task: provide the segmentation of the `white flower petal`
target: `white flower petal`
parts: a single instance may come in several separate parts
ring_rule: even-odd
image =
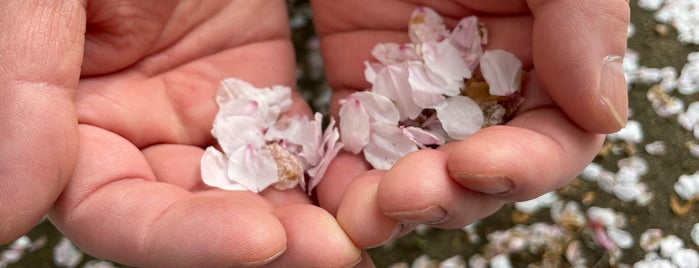
[[[477,18],[474,16],[462,18],[449,37],[449,39],[456,48],[463,52],[464,60],[472,72],[478,65],[480,57],[483,53],[480,34],[478,27]]]
[[[383,70],[385,65],[380,63],[371,62],[365,61],[365,69],[364,73],[366,81],[373,84],[375,81],[379,72]]]
[[[491,50],[485,52],[482,56],[480,62],[480,67],[484,78],[489,86],[489,94],[497,96],[508,96],[520,89],[522,64],[513,54],[503,50]]]
[[[301,114],[291,117],[281,117],[274,126],[267,130],[265,134],[265,140],[268,142],[279,142],[287,149],[298,154],[297,156],[301,159],[305,168],[316,165],[320,158],[318,151],[322,141],[322,114],[316,113],[314,120],[309,120],[306,115]]]
[[[225,155],[213,147],[207,147],[201,160],[201,174],[203,182],[207,185],[227,190],[248,190],[238,183],[228,179],[227,171],[228,159]]]
[[[302,184],[302,188],[309,193],[316,187],[323,178],[326,171],[329,165],[342,148],[343,148],[344,144],[339,142],[340,134],[335,126],[335,122],[333,118],[331,118],[323,137],[323,143],[320,148],[322,157],[317,165],[309,169],[308,168],[309,181]]]
[[[320,161],[323,155],[324,135],[322,127],[322,119],[323,115],[317,112],[314,116],[314,120],[310,121],[306,121],[305,130],[294,133],[291,137],[295,137],[294,142],[300,145],[302,149],[298,155],[303,161],[305,166],[308,167],[317,165]]]
[[[408,79],[409,75],[408,69],[403,65],[388,65],[378,73],[372,87],[372,92],[386,96],[393,101],[400,114],[400,119],[410,118],[413,119],[417,117],[422,112],[422,108],[416,104],[413,99],[411,86]]]
[[[694,224],[691,231],[690,236],[695,245],[699,246],[699,221],[698,223],[694,223]]]
[[[413,43],[418,44],[427,41],[441,41],[448,35],[448,31],[445,26],[442,17],[433,10],[426,7],[419,7],[412,13],[409,25],[409,37]]]
[[[423,108],[435,108],[442,107],[447,104],[444,96],[443,96],[445,88],[446,82],[441,80],[437,75],[430,75],[428,70],[422,62],[409,62],[407,65],[409,72],[409,76],[408,80],[412,89],[412,97],[414,102],[419,106]]]
[[[628,232],[624,230],[614,227],[607,227],[607,233],[610,239],[617,245],[621,248],[626,249],[631,248],[634,244],[634,239],[632,235]]]
[[[390,125],[375,123],[371,125],[371,137],[370,142],[364,147],[364,154],[367,161],[376,169],[388,169],[399,159],[405,155],[418,149],[416,144],[406,136],[403,133],[401,129],[394,125]]]
[[[78,267],[84,256],[83,252],[78,249],[69,239],[65,237],[61,237],[59,242],[53,249],[53,263],[59,267]],[[4,264],[0,258],[0,264]]]
[[[224,120],[229,117],[236,116],[253,116],[259,113],[259,104],[257,101],[246,99],[232,99],[220,106],[220,108],[216,116],[215,121],[219,121]]]
[[[462,140],[479,130],[480,130],[484,120],[483,114],[477,103],[465,96],[455,96],[447,98],[447,105],[442,108],[437,109],[437,116],[442,125],[443,129],[447,132],[450,137],[456,140]]]
[[[404,134],[420,147],[422,148],[426,145],[443,145],[445,142],[444,138],[440,135],[434,133],[421,128],[409,126],[404,128],[403,129]]]
[[[370,129],[370,118],[360,100],[351,96],[341,102],[341,106],[339,110],[340,126],[341,139],[347,150],[357,155],[369,141]]]
[[[369,91],[360,91],[352,94],[349,98],[354,98],[358,100],[364,108],[369,116],[370,116],[371,122],[377,122],[387,124],[397,124],[400,119],[400,114],[394,103],[388,97]]]
[[[681,248],[671,256],[672,261],[678,268],[682,268],[699,267],[699,253],[693,249]]]
[[[422,48],[423,57],[427,68],[439,76],[446,81],[453,82],[462,82],[464,78],[471,78],[471,70],[464,60],[463,53],[456,48],[449,40],[444,40],[440,42],[427,42],[423,43]],[[448,94],[449,95],[454,95],[458,94],[458,90],[456,93]]]
[[[671,257],[674,253],[678,251],[684,247],[684,241],[680,238],[674,235],[669,235],[665,237],[660,241],[660,250],[661,256],[666,257]]]
[[[242,80],[234,78],[229,78],[222,81],[216,98],[221,110],[225,115],[229,104],[235,100],[241,100],[254,101],[259,105],[254,116],[260,119],[268,125],[272,125],[280,114],[290,108],[291,104],[291,88],[282,86],[274,86],[271,88],[257,88]]]
[[[213,136],[217,138],[223,152],[229,155],[234,151],[243,146],[250,144],[257,148],[262,147],[265,143],[263,129],[263,122],[256,118],[243,116],[234,116],[215,121],[212,132]]]
[[[228,161],[228,167],[227,174],[229,179],[238,183],[253,192],[259,192],[278,181],[277,165],[271,153],[267,150],[254,148],[251,146],[243,146],[231,154]]]
[[[417,52],[415,45],[411,44],[402,44],[402,45],[394,43],[380,43],[375,46],[372,50],[371,54],[375,58],[380,62],[384,64],[392,64],[401,63],[407,61],[420,60],[420,57]]]
[[[699,196],[699,173],[691,175],[681,175],[676,182],[673,187],[676,193],[682,198],[686,200],[690,200],[695,197]]]

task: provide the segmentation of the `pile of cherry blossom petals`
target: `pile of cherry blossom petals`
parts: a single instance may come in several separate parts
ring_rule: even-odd
[[[343,146],[338,142],[339,134],[332,119],[324,133],[322,129],[322,114],[318,113],[311,120],[305,115],[287,116],[283,114],[292,106],[291,89],[283,86],[274,86],[270,88],[257,88],[246,82],[235,78],[229,78],[222,81],[216,99],[220,108],[214,121],[212,133],[217,139],[220,150],[213,146],[207,148],[201,162],[202,179],[207,185],[228,190],[245,190],[259,192],[270,186],[283,190],[298,186],[310,193],[323,176],[328,165]]]
[[[379,44],[371,51],[377,62],[366,62],[365,77],[371,85],[370,89],[353,93],[341,102],[339,114],[341,137],[346,149],[356,154],[363,152],[366,160],[376,169],[388,169],[402,156],[422,148],[441,145],[451,140],[461,140],[486,126],[502,123],[521,101],[519,94],[522,81],[522,64],[512,53],[501,50],[483,51],[482,45],[487,41],[484,28],[480,27],[476,17],[463,18],[451,33],[445,26],[442,17],[430,8],[419,7],[413,13],[409,23],[409,35],[411,42],[406,44],[385,43]],[[484,96],[479,99],[473,95]]]

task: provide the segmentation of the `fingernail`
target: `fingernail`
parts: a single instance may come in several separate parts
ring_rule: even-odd
[[[360,255],[360,258],[358,259],[350,265],[346,267],[348,267],[349,268],[357,266],[358,264],[362,262],[363,259]]]
[[[626,125],[626,116],[618,112],[621,111],[626,111],[627,99],[626,83],[623,68],[623,56],[606,56],[603,60],[599,84],[601,101],[607,108],[610,114],[616,121],[619,127],[622,128]]]
[[[395,238],[399,237],[404,232],[406,228],[406,224],[402,223],[398,223],[394,228],[394,229],[389,237],[379,243],[375,245],[369,246],[366,247],[369,248],[375,248],[381,246],[394,239]]]
[[[279,257],[283,254],[284,254],[287,248],[285,246],[281,251],[270,257],[266,259],[258,261],[246,262],[241,263],[242,266],[246,266],[255,267],[269,263],[273,261]]]
[[[449,219],[449,217],[445,209],[444,209],[439,206],[435,205],[436,206],[430,206],[424,209],[415,211],[386,212],[385,214],[388,216],[401,221],[411,223],[415,223],[436,224],[441,223]]]
[[[513,181],[507,177],[502,175],[492,175],[470,174],[461,174],[457,175],[455,179],[461,181],[464,186],[474,191],[475,191],[491,195],[506,195],[514,191],[515,185]]]

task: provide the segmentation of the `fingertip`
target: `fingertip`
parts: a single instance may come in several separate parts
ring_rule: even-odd
[[[563,186],[578,174],[595,155],[601,143],[599,135],[587,133],[574,126],[559,112],[544,109],[530,112],[510,122],[511,126],[493,126],[480,131],[454,146],[447,163],[450,176],[465,188],[482,193],[497,199],[508,201],[518,201],[527,200]],[[518,125],[523,124],[536,130],[531,130]]]
[[[266,209],[261,209],[253,205],[257,202],[246,202],[245,198],[234,200],[219,196],[199,196],[192,199],[176,204],[151,227],[150,239],[143,256],[138,256],[150,267],[182,266],[203,267],[227,267],[240,264],[257,265],[271,262],[286,251],[287,238],[283,226],[279,220]],[[141,263],[136,266],[145,265]]]
[[[447,153],[430,149],[424,149],[406,155],[397,161],[385,175],[378,188],[378,201],[381,209],[386,213],[402,221],[432,222],[442,220],[444,213],[437,213],[437,209],[429,209],[436,205],[432,197],[444,194],[449,189],[444,185],[436,185],[444,182],[443,178],[449,178],[446,169]]]
[[[336,214],[344,194],[346,188],[351,184],[355,177],[370,168],[366,162],[361,157],[345,151],[341,151],[330,164],[325,174],[323,179],[316,188],[316,195],[319,205],[333,215]]]
[[[377,188],[382,178],[386,171],[380,170],[371,170],[357,177],[347,189],[337,212],[337,219],[339,224],[357,246],[361,248],[372,248],[381,245],[395,236],[401,231],[401,227],[397,221],[384,215],[383,211],[379,208],[377,200]]]
[[[348,267],[357,263],[361,258],[361,251],[344,232],[333,216],[318,206],[297,204],[277,208],[273,213],[283,225],[287,236],[286,252],[272,262],[270,266],[287,267]]]
[[[533,61],[541,82],[552,98],[571,119],[583,129],[596,133],[609,133],[617,131],[625,124],[628,104],[626,84],[620,62],[626,50],[627,33],[630,16],[630,9],[627,2],[620,0],[567,1],[532,0],[528,2],[534,16],[533,45]]]
[[[404,224],[427,224],[442,228],[460,228],[476,220],[491,214],[502,205],[501,201],[463,187],[450,177],[447,168],[448,154],[438,150],[424,149],[409,154],[400,159],[385,175],[379,186],[377,195],[379,206],[385,215]]]

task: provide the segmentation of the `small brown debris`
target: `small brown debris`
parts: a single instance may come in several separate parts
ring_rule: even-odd
[[[270,152],[277,164],[278,182],[273,185],[277,190],[286,190],[295,187],[298,183],[300,178],[305,174],[300,160],[289,152],[289,151],[282,147],[277,143],[273,143],[263,147]]]
[[[595,201],[596,197],[596,192],[592,191],[587,191],[589,192],[584,193],[581,200],[583,204],[588,205]]]
[[[521,212],[517,210],[514,210],[511,215],[511,220],[512,218],[513,223],[518,224],[523,224],[527,222],[531,217],[531,215],[527,213]]]
[[[696,202],[698,198],[694,198],[687,201],[686,203],[682,204],[678,197],[676,195],[672,195],[670,198],[670,207],[673,213],[679,217],[683,217],[689,213],[693,208],[694,203]]]

